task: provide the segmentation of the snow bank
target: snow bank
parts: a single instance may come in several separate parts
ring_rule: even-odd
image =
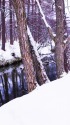
[[[70,81],[70,74],[69,74],[65,76],[65,77],[58,80],[54,81],[50,83],[45,84],[40,87],[37,87],[34,91],[29,94],[19,98],[15,99],[12,101],[6,104],[0,108],[0,124],[3,125],[70,125]]]
[[[9,63],[10,64],[15,61],[20,60],[21,60],[21,56],[19,46],[19,41],[14,41],[14,44],[12,45],[11,46],[9,42],[6,42],[6,51],[3,51],[1,48],[1,43],[0,46],[0,66],[1,66],[5,65]],[[11,54],[14,53],[14,56]]]
[[[13,45],[10,45],[10,43],[9,42],[6,42],[6,51],[4,51],[1,49],[1,42],[0,42],[0,66],[3,66],[7,64],[12,64],[14,62],[19,60],[21,60],[22,57],[21,57],[20,48],[19,48],[19,41],[14,41],[14,44]],[[37,51],[37,47],[38,47],[36,42],[34,41],[33,37],[30,37],[31,38],[31,41],[34,47],[34,48],[36,50],[36,53],[40,59],[41,58],[39,57],[39,53],[42,55],[42,54],[48,54],[51,53],[51,47],[50,46],[42,47],[39,49],[39,51]],[[30,33],[29,30],[28,30],[28,35],[31,36],[31,35]],[[12,56],[12,53],[14,53],[16,55]],[[38,52],[40,52],[38,53]],[[28,29],[28,28],[27,28]]]

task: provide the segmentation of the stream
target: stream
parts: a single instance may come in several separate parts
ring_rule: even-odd
[[[22,63],[18,63],[10,66],[8,66],[1,68],[0,69],[0,106],[2,106],[4,104],[17,97],[19,97],[28,93],[27,88],[27,86],[24,73],[24,69]],[[52,81],[56,79],[56,68],[54,63],[53,62],[49,63],[46,67],[45,65],[46,72],[51,82]]]
[[[10,66],[2,68],[0,68],[0,106],[17,97],[19,97],[23,95],[27,94],[27,86],[25,80],[23,67],[22,63],[20,63]]]

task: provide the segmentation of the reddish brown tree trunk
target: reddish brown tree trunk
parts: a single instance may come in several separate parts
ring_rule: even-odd
[[[28,42],[27,29],[26,20],[24,6],[24,1],[20,0],[12,0],[12,3],[14,7],[16,14],[17,19],[18,29],[19,40],[20,48],[22,57],[23,65],[24,63],[24,68],[26,76],[26,80],[28,84],[28,90],[29,92],[33,90],[36,86],[36,82],[37,84],[36,80],[35,73],[33,65],[33,61],[32,60],[30,51]]]

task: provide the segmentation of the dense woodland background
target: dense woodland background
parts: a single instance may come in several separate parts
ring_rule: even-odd
[[[70,69],[70,35],[69,37],[70,31],[70,13],[69,4],[68,0],[44,0],[20,0],[0,0],[0,40],[2,43],[2,50],[6,51],[5,50],[5,44],[8,40],[12,46],[15,40],[19,39],[19,43],[22,57],[22,60],[24,67],[25,72],[26,80],[28,84],[28,91],[29,91],[33,90],[36,86],[37,82],[40,86],[41,85],[47,81],[48,82],[49,80],[47,75],[42,64],[41,59],[39,59],[39,55],[37,55],[36,51],[34,48],[35,43],[39,43],[41,47],[42,46],[47,46],[49,43],[51,46],[51,52],[54,53],[56,66],[57,74],[57,78],[63,77],[62,76],[65,71],[67,74]],[[52,42],[54,42],[55,46],[53,49]],[[32,37],[33,39],[35,41],[32,41]],[[40,48],[37,48],[37,52],[38,50]],[[67,13],[68,10],[68,15]]]

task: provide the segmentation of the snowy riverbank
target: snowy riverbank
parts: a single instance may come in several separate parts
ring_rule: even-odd
[[[5,46],[6,48],[6,50],[5,51],[1,50],[1,41],[0,44],[0,66],[3,66],[8,64],[12,64],[13,62],[21,60],[21,56],[19,46],[19,42],[18,41],[14,41],[14,44],[13,45],[9,45],[11,44],[7,41]]]
[[[19,41],[14,41],[14,44],[12,45],[10,45],[9,41],[7,41],[5,46],[6,48],[6,49],[4,52],[1,48],[1,46],[2,46],[0,41],[0,66],[4,66],[8,64],[12,64],[12,63],[20,61],[22,59],[21,56],[19,45]],[[42,46],[41,48],[39,44],[37,44],[34,46],[40,47],[38,51],[41,56],[42,59],[45,55],[46,56],[47,53],[49,55],[51,52],[51,47],[52,46],[48,45],[44,47]]]

